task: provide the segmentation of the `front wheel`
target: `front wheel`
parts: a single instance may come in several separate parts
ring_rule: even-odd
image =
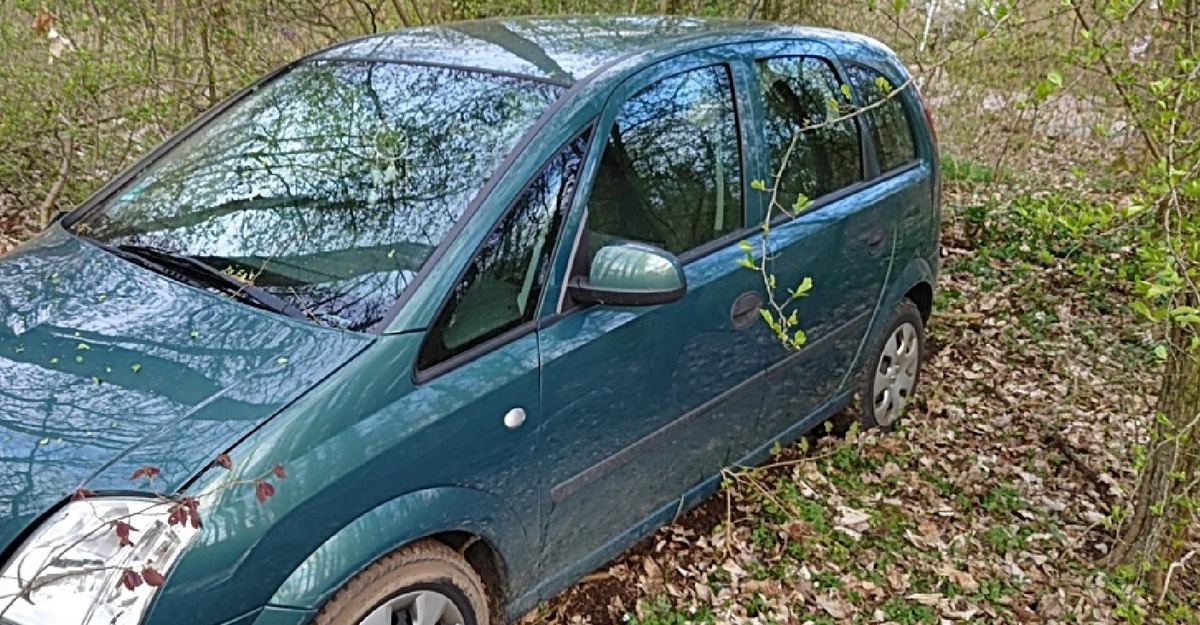
[[[860,420],[864,428],[891,429],[904,414],[913,397],[918,382],[925,344],[924,325],[919,309],[911,300],[905,299],[896,306],[882,333],[878,335],[868,351],[860,387]]]
[[[437,541],[427,540],[403,548],[372,564],[352,578],[322,609],[314,621],[318,625],[490,625],[487,592],[479,575],[456,551]]]

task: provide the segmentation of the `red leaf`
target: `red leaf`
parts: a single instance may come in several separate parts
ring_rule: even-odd
[[[225,453],[220,453],[214,461],[215,464],[224,468],[228,470],[232,470],[233,466],[232,460],[229,455]]]
[[[272,470],[274,475],[279,479],[286,479],[286,475],[285,470],[282,464],[275,464]]]
[[[80,501],[94,496],[95,493],[81,486],[76,489],[73,493],[71,497],[71,501]]]
[[[257,500],[261,504],[276,493],[273,485],[266,481],[258,478],[255,485],[255,491]]]
[[[39,7],[33,23],[33,28],[38,35],[47,35],[50,30],[54,27],[54,16],[43,7]]]
[[[140,586],[143,582],[141,575],[131,569],[126,569],[122,574],[120,578],[120,585],[131,591]]]
[[[130,525],[130,524],[122,520],[117,520],[112,522],[115,529],[115,533],[119,540],[119,547],[132,546],[133,544],[130,538],[131,532],[138,531]]]
[[[198,512],[198,501],[193,497],[187,497],[175,503],[169,508],[167,520],[169,525],[184,525],[190,523],[193,528],[200,528],[200,518]]]
[[[181,525],[187,521],[187,511],[182,503],[177,503],[168,510],[168,524],[172,526]]]
[[[151,566],[147,565],[142,569],[141,576],[146,584],[152,587],[160,587],[165,583],[165,579],[163,575]]]
[[[198,509],[198,500],[189,496],[184,502],[187,512],[188,519],[193,529],[199,529],[201,524]]]
[[[137,480],[142,478],[151,479],[161,473],[159,468],[151,466],[142,466],[134,471],[130,478],[132,480]]]

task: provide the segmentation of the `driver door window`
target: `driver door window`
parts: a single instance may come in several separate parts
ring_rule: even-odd
[[[737,121],[728,66],[715,64],[668,77],[637,92],[625,103],[613,127],[589,197],[589,243],[592,254],[610,240],[625,239],[646,242],[678,255],[743,228],[742,178]]]

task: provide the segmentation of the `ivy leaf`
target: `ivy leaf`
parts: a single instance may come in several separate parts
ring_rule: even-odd
[[[279,480],[286,479],[286,473],[284,468],[282,464],[276,464],[272,467],[272,472]]]
[[[215,459],[213,463],[228,470],[232,470],[233,466],[232,461],[230,457],[227,453],[220,453]]]

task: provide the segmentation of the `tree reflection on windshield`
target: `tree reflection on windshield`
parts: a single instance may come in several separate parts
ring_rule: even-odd
[[[377,322],[406,287],[518,139],[561,91],[561,87],[521,79],[455,69],[374,62],[324,61],[298,67],[266,85],[168,153],[106,204],[74,224],[75,232],[107,243],[152,246],[200,259],[290,301],[322,323],[361,330]]]

